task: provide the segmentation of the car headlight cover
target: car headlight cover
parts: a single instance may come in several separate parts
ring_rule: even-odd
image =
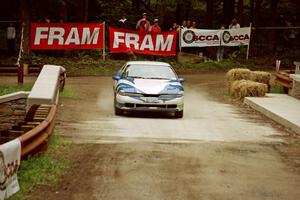
[[[160,95],[160,98],[176,98],[183,97],[183,93],[179,93],[177,94],[166,94]]]
[[[137,93],[133,93],[121,91],[119,91],[118,94],[122,96],[138,97],[142,97],[144,95]]]

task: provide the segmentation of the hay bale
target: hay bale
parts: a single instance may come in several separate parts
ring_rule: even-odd
[[[262,71],[252,71],[250,76],[250,80],[261,83],[267,84],[269,87],[271,78],[271,73]]]
[[[227,79],[229,86],[235,81],[240,80],[249,80],[250,78],[251,71],[249,69],[243,68],[234,68],[236,69],[232,69],[228,71],[226,75],[227,77]]]
[[[265,96],[266,92],[268,91],[268,87],[266,84],[262,83],[255,82],[250,80],[240,80],[232,82],[232,83],[230,87],[230,95],[235,98],[242,99],[245,97],[258,97]]]

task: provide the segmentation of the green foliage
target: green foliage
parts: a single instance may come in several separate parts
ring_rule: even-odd
[[[60,97],[75,98],[79,96],[78,92],[76,90],[69,88],[65,87],[63,91],[63,92],[60,93]]]
[[[0,88],[0,96],[3,95],[4,95],[20,91],[30,91],[32,87],[32,85],[21,85],[15,86],[1,85]]]
[[[284,90],[282,86],[276,85],[270,89],[270,93],[274,93],[283,94],[284,92]]]
[[[18,173],[18,178],[20,187],[20,191],[14,195],[9,199],[14,200],[20,200],[27,199],[29,192],[33,189],[34,185],[39,184],[55,184],[60,176],[69,168],[70,164],[65,155],[66,154],[60,153],[63,149],[70,148],[70,145],[64,143],[62,139],[59,136],[53,135],[50,140],[49,148],[48,148],[47,152],[33,156],[28,159],[21,162],[21,167]]]

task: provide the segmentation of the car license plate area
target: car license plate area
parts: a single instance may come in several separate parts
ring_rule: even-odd
[[[146,103],[159,103],[159,102],[158,98],[154,97],[146,97],[145,100]]]

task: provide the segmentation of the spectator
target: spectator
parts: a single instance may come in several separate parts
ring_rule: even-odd
[[[8,27],[7,28],[7,44],[8,52],[10,56],[14,56],[15,52],[15,45],[16,31],[15,26],[14,28],[13,23],[10,23]]]
[[[223,60],[224,48],[223,46],[218,46],[217,49],[217,53],[216,54],[217,60],[218,62]],[[220,29],[223,30],[225,29],[225,25],[223,24],[222,24]]]
[[[236,18],[234,18],[231,22],[230,26],[229,24],[229,29],[235,29],[240,28],[240,24],[238,23],[237,22]]]
[[[44,18],[44,22],[47,23],[51,23],[51,20],[50,15],[48,15]]]
[[[144,19],[143,18],[140,22],[137,30],[139,30],[141,32],[146,32],[149,30],[147,29],[146,28],[146,20]]]
[[[190,29],[196,29],[197,27],[195,26],[197,26],[195,21],[193,21],[192,23],[192,27],[191,25]]]
[[[180,27],[175,21],[172,26],[172,28],[170,28],[170,31],[175,31],[179,32]]]
[[[188,20],[186,26],[188,28],[192,27],[191,26],[191,22],[192,21]]]
[[[145,30],[147,30],[147,32],[150,28],[150,23],[147,19],[147,13],[143,13],[142,16],[142,18],[138,21],[136,25],[136,29],[139,30],[140,28],[140,23],[143,21],[145,21]]]
[[[126,16],[125,12],[121,17],[121,19],[119,21],[119,27],[122,28],[127,29],[128,27],[128,21],[126,17]]]
[[[187,28],[187,22],[185,20],[182,22],[181,29],[183,29]]]
[[[150,32],[157,33],[161,33],[161,29],[158,23],[159,20],[158,19],[154,19],[154,25],[151,26],[150,31]]]

